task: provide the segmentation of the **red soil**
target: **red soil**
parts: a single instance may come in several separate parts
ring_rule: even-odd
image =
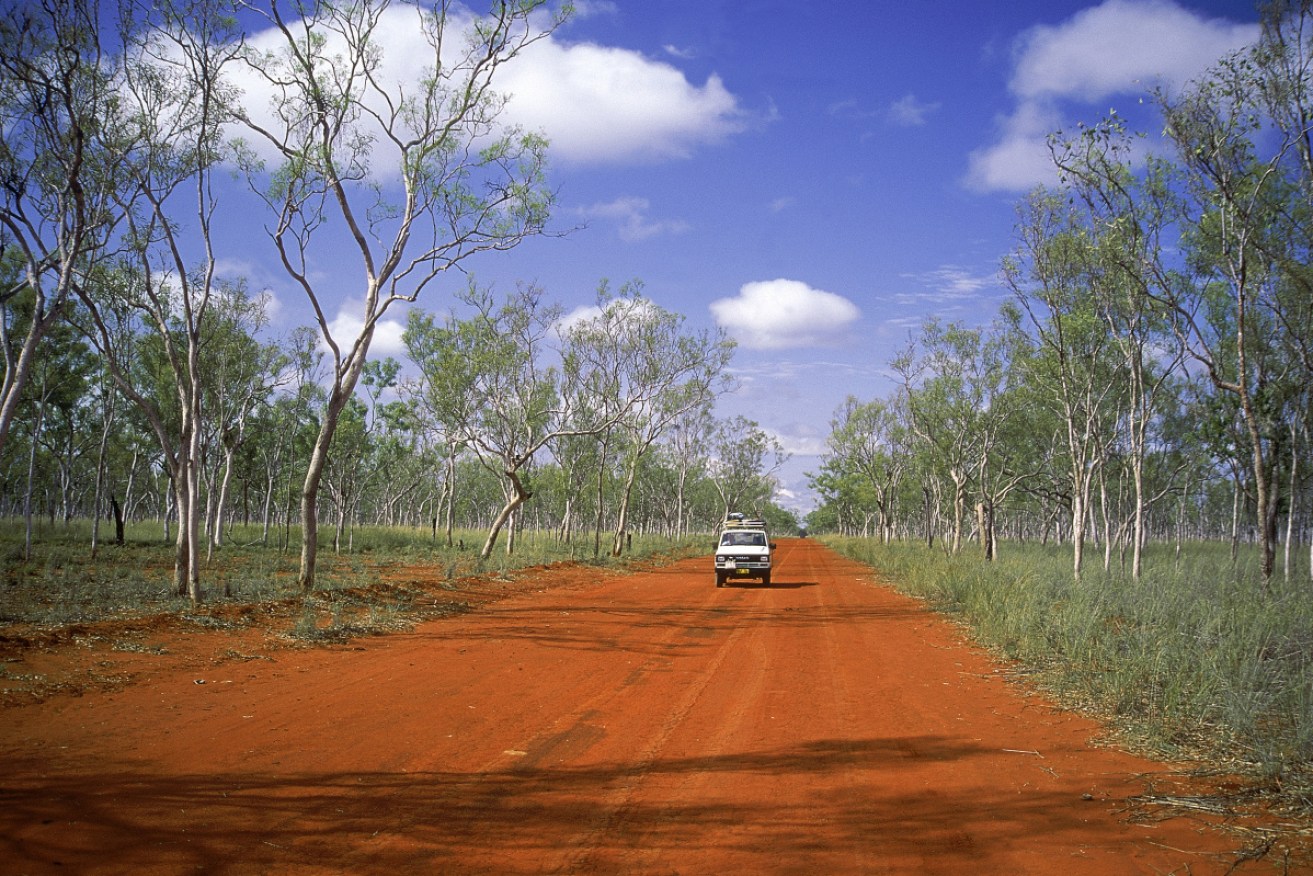
[[[1129,801],[1171,768],[1090,744],[1101,728],[1007,682],[1000,664],[964,641],[955,626],[869,580],[871,573],[810,541],[781,540],[774,586],[715,587],[708,558],[622,576],[569,567],[540,572],[471,613],[426,623],[416,630],[330,648],[272,648],[261,633],[178,633],[145,641],[164,655],[72,646],[24,654],[29,671],[52,672],[61,661],[79,660],[84,681],[132,677],[132,681],[0,710],[0,870],[9,873],[604,873],[1191,874],[1273,872],[1273,859],[1236,864],[1243,838],[1191,817],[1152,818]]]

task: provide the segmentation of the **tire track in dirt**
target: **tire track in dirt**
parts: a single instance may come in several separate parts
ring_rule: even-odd
[[[574,583],[516,595],[475,612],[343,649],[301,651],[223,668],[202,685],[185,669],[118,691],[0,712],[0,857],[14,873],[262,874],[665,873],[1136,874],[1229,872],[1233,840],[1182,819],[1145,826],[1118,813],[1144,785],[1137,775],[1163,767],[1086,744],[1097,728],[1003,682],[988,655],[962,644],[960,631],[915,603],[870,583],[871,572],[809,541],[782,540],[775,585],[717,588],[706,557],[639,574],[581,577]],[[1262,864],[1243,864],[1235,873],[1263,872]]]
[[[601,831],[587,837],[586,847],[551,871],[559,873],[621,873],[678,872],[678,868],[667,861],[666,837],[673,824],[678,829],[680,812],[696,808],[699,801],[716,796],[705,789],[717,780],[717,772],[674,766],[697,761],[713,762],[732,749],[731,742],[740,737],[760,696],[763,674],[758,671],[743,672],[742,667],[761,661],[761,624],[744,622],[736,613],[740,607],[726,600],[751,601],[751,592],[714,588],[714,580],[707,575],[711,588],[706,598],[720,608],[721,623],[710,627],[690,626],[687,633],[708,642],[714,656],[709,660],[693,660],[679,669],[684,690],[656,732],[647,737],[642,758],[643,768]],[[713,727],[705,727],[704,716],[709,709],[719,715]],[[727,702],[719,689],[731,686],[737,694]],[[696,737],[697,747],[690,747],[675,736]],[[695,727],[688,727],[691,715],[698,718]]]
[[[854,741],[862,738],[864,728],[858,725],[853,713],[855,694],[852,681],[847,673],[835,672],[826,675],[831,682],[830,698],[840,731],[838,738],[844,741],[842,759],[845,794],[853,800],[857,819],[871,823],[876,823],[876,814],[867,801],[866,791],[869,780],[861,768],[864,758],[859,746]],[[840,637],[848,628],[826,624],[822,629],[827,664],[836,667],[845,664],[845,655],[855,649],[867,651],[865,636],[859,637],[858,641],[841,644]],[[856,872],[867,873],[886,872],[882,864],[872,856],[870,848],[863,843],[852,847],[852,865]],[[819,562],[823,556],[815,553],[807,553],[807,576],[809,580],[832,579],[833,573]],[[826,596],[836,600],[843,591],[835,587],[825,591]]]
[[[829,587],[830,573],[816,553],[786,541],[777,558],[776,587],[752,589],[741,619],[754,633],[721,688],[736,707],[718,727],[715,714],[702,717],[712,725],[709,738],[702,737],[700,757],[721,759],[726,769],[693,774],[681,783],[673,799],[690,807],[700,800],[719,800],[729,814],[744,800],[767,801],[768,805],[743,807],[743,822],[719,825],[708,842],[730,856],[730,869],[743,871],[763,867],[778,872],[888,872],[867,843],[832,843],[826,834],[835,819],[825,814],[837,799],[848,820],[866,822],[868,778],[862,771],[862,735],[854,717],[852,681],[843,670],[851,661],[851,643],[843,644],[828,617],[846,614],[846,590]],[[639,872],[661,872],[673,865],[674,859],[650,854],[637,857]]]
[[[643,793],[650,781],[652,766],[663,753],[671,736],[689,716],[728,657],[742,647],[745,630],[739,627],[732,630],[714,650],[709,658],[700,657],[694,667],[683,672],[682,689],[659,725],[644,739],[619,785],[604,799],[597,819],[584,831],[568,840],[566,847],[573,850],[548,870],[559,873],[583,873],[608,870],[605,837],[622,828],[630,817],[635,797]],[[682,634],[702,638],[704,633],[715,631],[705,626],[687,627]],[[626,685],[625,694],[644,699],[639,682]],[[706,597],[702,607],[707,608],[716,601],[713,593]]]

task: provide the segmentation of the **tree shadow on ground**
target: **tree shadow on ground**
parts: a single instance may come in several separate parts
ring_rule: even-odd
[[[621,853],[679,854],[693,848],[762,872],[778,871],[782,861],[824,863],[835,850],[884,858],[915,858],[932,849],[940,872],[991,872],[990,855],[1023,844],[1058,850],[1081,848],[1098,807],[1069,790],[1018,792],[1015,787],[926,788],[900,778],[908,771],[995,753],[966,738],[921,736],[888,739],[820,740],[771,750],[581,766],[549,766],[532,753],[490,771],[341,772],[259,775],[239,771],[165,776],[131,763],[53,774],[41,758],[11,765],[0,799],[0,854],[13,872],[204,872],[227,875],[304,869],[349,872],[536,872],[535,865],[575,849],[583,859],[605,860]],[[800,789],[785,795],[743,793],[761,782]],[[697,793],[680,793],[688,780],[702,780]]]

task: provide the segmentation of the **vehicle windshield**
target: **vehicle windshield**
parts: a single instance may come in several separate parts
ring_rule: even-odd
[[[722,535],[721,546],[745,546],[764,547],[766,544],[766,539],[764,533],[758,532],[727,532]]]

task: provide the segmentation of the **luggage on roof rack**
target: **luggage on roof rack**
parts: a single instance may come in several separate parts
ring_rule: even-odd
[[[730,579],[755,578],[761,581],[763,586],[770,586],[773,562],[772,555],[775,546],[769,539],[766,521],[759,517],[750,517],[741,512],[728,513],[720,526],[714,560],[716,585],[723,588]]]

